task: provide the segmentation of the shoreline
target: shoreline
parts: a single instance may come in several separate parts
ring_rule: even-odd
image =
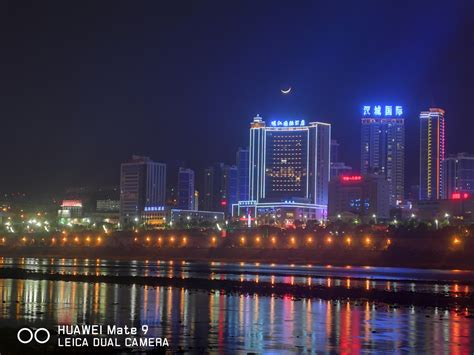
[[[425,292],[399,291],[395,292],[384,290],[356,288],[347,288],[343,286],[300,285],[296,284],[292,285],[277,283],[248,281],[222,280],[212,280],[197,278],[161,277],[143,276],[88,275],[80,275],[53,273],[32,272],[17,268],[2,268],[0,272],[0,279],[33,280],[116,284],[127,286],[133,285],[155,287],[171,287],[212,292],[218,291],[230,294],[253,295],[272,297],[291,297],[296,300],[305,298],[310,299],[316,298],[326,300],[368,301],[384,303],[395,307],[399,305],[429,307],[438,307],[452,309],[464,308],[469,310],[469,314],[474,313],[474,295],[470,293],[465,294],[459,293],[452,296]]]
[[[434,285],[441,283],[453,285],[458,283],[462,283],[466,285],[474,285],[474,279],[470,280],[446,279],[441,280],[425,279],[413,279],[407,278],[401,279],[382,277],[372,278],[370,275],[366,276],[345,276],[318,274],[317,270],[308,269],[308,274],[298,272],[292,272],[293,266],[298,267],[322,267],[326,268],[339,267],[344,268],[349,270],[353,267],[363,267],[369,270],[378,267],[370,266],[339,266],[333,265],[297,264],[258,263],[248,262],[241,266],[253,265],[260,267],[268,266],[271,269],[262,269],[258,271],[244,270],[244,271],[220,270],[215,273],[227,275],[241,275],[243,272],[247,275],[285,277],[289,276],[294,277],[329,278],[336,280],[344,280],[348,279],[358,281],[362,281],[373,280],[379,282],[420,283]],[[212,272],[205,266],[210,262],[208,261],[192,260],[159,260],[159,262],[168,263],[172,266],[174,261],[179,265],[183,263],[189,264],[194,263],[196,264],[191,272]],[[87,258],[66,258],[69,260],[91,261],[91,264],[87,266],[81,265],[61,265],[62,268],[90,267],[93,270],[95,260],[110,262],[125,261],[130,262],[130,260],[125,258],[117,259],[96,259],[90,260]],[[221,262],[215,261],[210,261],[212,263],[226,264],[240,266],[240,264],[232,261]],[[132,261],[138,261],[145,262],[145,268],[153,265],[148,263],[149,259],[137,258]],[[285,272],[274,271],[273,267],[277,269],[282,266],[289,267]],[[117,269],[117,265],[111,266],[100,265],[101,268],[109,268]],[[469,272],[472,270],[455,270],[461,272],[465,271]],[[58,260],[66,259],[58,256]],[[30,272],[24,268],[17,268],[23,270]],[[4,269],[16,269],[16,267],[10,268]],[[8,265],[16,265],[14,264],[5,264]]]
[[[294,249],[226,248],[146,248],[142,247],[124,248],[114,248],[108,247],[92,248],[76,247],[74,248],[63,248],[54,250],[43,248],[1,248],[0,257],[7,258],[47,258],[123,260],[127,261],[140,260],[155,260],[170,261],[238,263],[242,262],[249,263],[311,265],[325,266],[327,265],[343,267],[348,266],[358,266],[429,269],[474,271],[474,259],[467,255],[437,255],[436,259],[423,253],[412,253],[406,258],[387,251],[372,250],[354,253],[346,250],[338,250],[334,251],[322,250]]]

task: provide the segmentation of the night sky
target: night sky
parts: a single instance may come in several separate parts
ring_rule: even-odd
[[[266,119],[274,118],[317,120],[333,123],[333,136],[341,145],[341,159],[359,171],[361,106],[365,104],[403,105],[407,124],[407,188],[418,180],[418,113],[432,105],[446,109],[447,153],[474,152],[472,103],[474,99],[474,1],[380,1],[188,1],[67,1],[3,2],[0,6],[1,45],[0,64],[0,99],[2,170],[0,177],[0,191],[57,192],[68,186],[119,184],[119,163],[133,154],[141,154],[166,163],[182,160],[199,174],[206,165],[219,161],[234,163],[236,148],[247,145],[249,123],[257,112]],[[284,84],[293,86],[292,94],[284,97],[279,91]]]

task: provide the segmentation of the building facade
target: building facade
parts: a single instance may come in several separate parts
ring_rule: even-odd
[[[335,139],[331,139],[331,143],[330,154],[331,163],[339,162],[339,150],[340,144]]]
[[[64,219],[78,218],[82,217],[83,213],[83,204],[81,200],[63,200],[61,204],[60,208],[58,211],[58,217]]]
[[[250,134],[249,157],[249,201],[240,201],[238,208],[240,212],[244,206],[253,207],[258,216],[260,210],[273,214],[272,209],[277,209],[281,210],[287,208],[294,209],[297,203],[298,208],[303,208],[313,211],[305,214],[308,218],[324,219],[327,215],[328,185],[330,175],[331,124],[316,122],[307,122],[303,120],[271,120],[268,126],[258,114],[251,123]]]
[[[448,156],[444,161],[444,178],[446,198],[450,198],[456,193],[467,192],[471,195],[474,195],[474,155],[465,153],[460,153]]]
[[[149,157],[133,156],[129,162],[121,163],[120,190],[120,215],[121,225],[124,226],[128,224],[140,222],[141,215],[145,208],[149,206],[164,206],[165,202],[166,188],[166,165],[161,163],[153,162]]]
[[[204,174],[204,181],[202,201],[202,209],[208,211],[221,211],[225,208],[222,206],[223,184],[223,172],[225,164],[221,162],[212,165],[205,169]]]
[[[218,211],[227,213],[232,211],[232,205],[238,201],[238,168],[234,165],[229,165],[222,163],[217,163],[205,169],[204,174],[204,180],[202,202],[202,209],[209,211]]]
[[[106,212],[115,212],[120,210],[120,200],[105,199],[103,200],[97,200],[96,203],[96,209],[97,211]]]
[[[232,212],[232,205],[238,202],[238,168],[235,166],[222,165],[221,170],[221,176],[220,199],[219,203],[221,208],[219,210],[227,214]]]
[[[151,207],[145,209],[142,213],[141,219],[146,226],[153,228],[162,229],[166,226],[179,228],[188,227],[197,227],[205,225],[209,226],[213,226],[217,223],[222,225],[224,221],[224,212],[185,210],[163,207]]]
[[[388,219],[390,208],[388,196],[389,196],[389,184],[385,177],[380,175],[342,175],[330,182],[328,213],[329,217],[333,217],[349,213],[362,218],[371,218]]]
[[[177,205],[178,209],[189,210],[195,210],[195,175],[193,170],[184,168],[179,168],[178,175],[178,192]]]
[[[341,175],[350,175],[352,172],[352,168],[351,166],[347,166],[344,162],[331,162],[330,180],[332,181],[332,180],[336,179]]]
[[[236,155],[237,177],[237,200],[244,201],[249,199],[249,148],[239,148]]]
[[[446,198],[445,192],[444,173],[445,145],[445,111],[439,108],[430,108],[429,111],[420,112],[420,181],[419,200],[436,200]]]
[[[215,175],[214,170],[212,166],[205,169],[204,170],[203,188],[202,201],[201,205],[203,210],[209,211],[214,209],[215,192],[214,175]]]
[[[405,174],[405,123],[402,117],[403,111],[401,106],[364,106],[363,116],[361,120],[361,172],[363,175],[370,174],[377,174],[385,177],[389,184],[389,201],[391,206],[397,206],[404,200],[405,188],[404,178]]]
[[[474,200],[468,192],[460,193],[454,192],[449,199],[427,200],[422,200],[416,201],[414,208],[416,215],[420,220],[427,221],[434,224],[435,226],[445,222],[456,223],[472,223],[474,214]]]

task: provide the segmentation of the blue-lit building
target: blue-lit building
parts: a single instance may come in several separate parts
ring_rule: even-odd
[[[195,210],[195,175],[193,170],[184,168],[179,168],[178,175],[178,192],[177,205],[178,209],[189,210]]]
[[[234,207],[234,216],[239,216],[244,219],[249,218],[249,214],[253,214],[253,218],[261,219],[266,223],[272,220],[289,222],[297,220],[322,219],[326,218],[328,195],[328,184],[330,177],[330,162],[331,124],[316,122],[308,122],[304,119],[284,120],[271,120],[268,125],[258,114],[251,124],[250,133],[249,156],[249,200],[240,202]]]
[[[236,155],[237,177],[237,201],[245,201],[249,199],[249,148],[239,148]]]
[[[122,226],[133,223],[139,223],[141,219],[141,215],[147,206],[164,206],[166,191],[166,165],[161,163],[154,162],[149,157],[136,156],[132,156],[132,159],[128,162],[121,164],[120,187],[120,221]]]
[[[389,199],[390,205],[394,207],[400,204],[404,200],[405,188],[404,178],[405,176],[405,125],[402,106],[386,106],[377,105],[373,106],[364,106],[363,111],[363,116],[361,120],[361,173],[365,175],[368,174],[377,174],[385,177],[389,184]]]

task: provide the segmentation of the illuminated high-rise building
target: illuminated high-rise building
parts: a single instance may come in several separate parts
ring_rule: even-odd
[[[404,198],[405,152],[405,127],[402,106],[386,106],[377,105],[373,106],[364,106],[361,122],[361,171],[362,175],[373,174],[384,176],[388,182],[389,190],[389,202],[391,206],[396,206],[401,203]]]
[[[328,184],[330,176],[330,160],[331,124],[316,122],[306,122],[306,120],[271,120],[268,126],[258,114],[251,123],[250,134],[249,161],[249,201],[240,201],[238,205],[244,207],[252,206],[255,214],[267,212],[273,216],[296,220],[321,219],[326,218],[328,195]]]
[[[123,226],[132,223],[138,223],[145,208],[150,208],[163,207],[165,202],[166,186],[166,165],[161,163],[153,162],[149,157],[133,156],[131,161],[121,164],[120,187],[120,219]]]
[[[429,111],[424,111],[420,113],[420,181],[419,200],[436,200],[445,198],[444,171],[445,147],[445,123],[444,110],[437,108],[430,108]]]

